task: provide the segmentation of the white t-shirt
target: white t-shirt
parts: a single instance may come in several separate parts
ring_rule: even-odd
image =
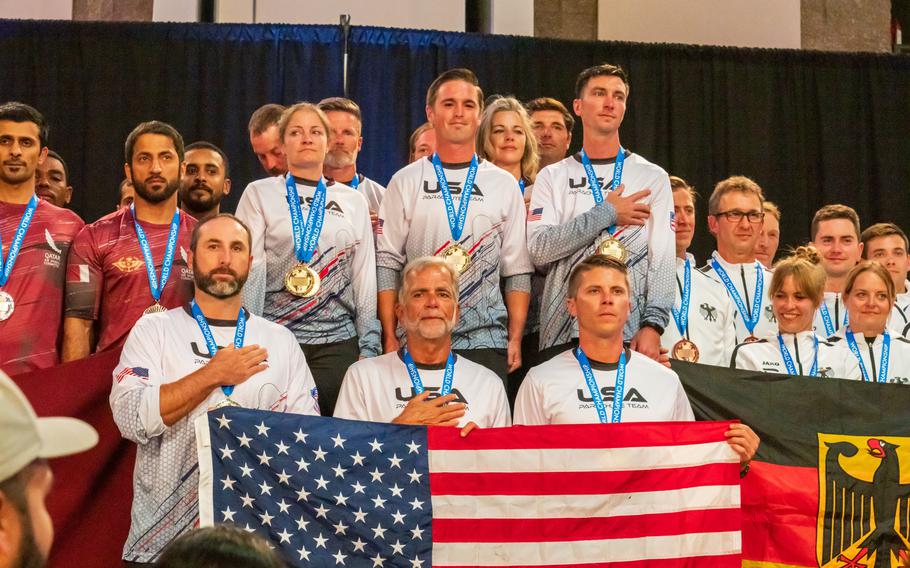
[[[727,274],[749,313],[751,315],[755,294],[761,293],[761,302],[759,306],[760,316],[752,334],[758,338],[775,335],[778,330],[776,317],[773,312],[771,303],[768,297],[773,272],[757,262],[738,264],[728,263],[716,250],[712,255],[712,260],[716,259]],[[750,334],[738,309],[731,296],[735,316],[737,342],[743,342]],[[724,285],[720,276],[714,269],[710,261],[700,270]],[[757,278],[757,268],[763,272],[763,288],[759,292],[756,288]]]
[[[300,343],[311,345],[341,342],[358,336],[361,356],[374,356],[381,352],[378,320],[376,314],[376,276],[374,243],[367,202],[362,193],[339,183],[328,181],[324,222],[310,266],[321,275],[320,291],[311,298],[298,297],[285,290],[284,280],[288,271],[297,264],[294,250],[292,226],[284,175],[251,182],[243,192],[235,214],[251,228],[253,263],[248,281],[244,288],[244,301],[253,313],[262,314],[266,319],[280,323],[292,331]],[[298,179],[296,184],[304,225],[309,215],[309,204],[315,194],[316,182]]]
[[[734,321],[734,306],[724,286],[695,267],[694,257],[687,255],[691,273],[691,295],[688,313],[687,338],[697,346],[699,353],[698,363],[727,367],[731,356],[736,343],[736,331]],[[673,347],[682,337],[671,313],[671,320],[661,336],[661,345],[672,353]],[[686,261],[677,257],[676,290],[675,309],[679,309],[681,305]]]
[[[548,361],[529,370],[520,388],[515,402],[514,423],[525,425],[570,424],[599,423],[599,418],[582,370],[571,348],[557,355]],[[694,415],[680,381],[676,373],[645,356],[627,349],[626,354],[627,361],[622,422],[687,421],[694,420]],[[590,360],[591,366],[605,404],[608,418],[611,414],[618,363],[605,364]]]
[[[118,366],[114,370],[110,402],[114,419],[123,436],[138,444],[134,476],[132,522],[123,555],[125,561],[152,562],[175,537],[191,529],[198,518],[198,474],[194,419],[226,398],[220,389],[214,389],[208,397],[185,417],[169,427],[165,425],[160,412],[160,392],[162,385],[173,383],[202,368],[211,360],[201,331],[187,308],[175,308],[163,313],[144,315],[133,327],[123,348]],[[268,368],[235,387],[231,398],[243,407],[312,415],[319,415],[317,389],[303,354],[293,334],[283,327],[246,312],[248,316],[244,345],[258,345],[266,349]],[[216,344],[224,346],[233,344],[236,321],[208,320]]]
[[[400,351],[369,359],[361,360],[350,366],[343,381],[333,417],[367,421],[388,423],[401,414],[408,402],[417,394],[414,390]],[[511,420],[508,403],[502,380],[492,371],[456,354],[452,388],[452,394],[458,395],[454,402],[466,403],[465,414],[458,423],[460,427],[472,421],[482,428],[510,426]],[[430,398],[436,398],[442,386],[445,368],[444,364],[433,366],[416,365],[425,390],[431,393]]]
[[[885,382],[908,385],[910,381],[910,340],[890,332],[891,339],[888,366]],[[871,381],[877,381],[880,368],[882,364],[881,356],[884,339],[884,335],[877,335],[871,344],[867,341],[861,333],[853,333],[866,371]],[[845,378],[857,380],[865,380],[856,357],[850,349],[846,337],[846,328],[842,328],[839,332],[828,339],[844,360],[844,366],[848,369]]]
[[[818,339],[818,377],[833,378],[843,378],[850,372],[844,363],[843,356],[825,339],[816,335],[814,331],[805,331],[797,334],[783,333],[781,335],[793,361],[797,375],[808,376],[816,359],[815,342]],[[736,346],[730,365],[731,368],[771,373],[789,374],[776,334],[750,343],[742,343]]]
[[[357,191],[362,193],[367,200],[370,211],[378,212],[381,203],[385,192],[386,188],[374,180],[368,178],[362,174],[357,173],[358,184],[356,188],[351,183],[339,182],[343,185],[346,185]]]
[[[502,348],[507,346],[507,313],[500,287],[500,278],[514,278],[517,283],[512,289],[528,292],[533,268],[527,251],[525,228],[526,208],[516,180],[512,175],[485,160],[480,160],[460,245],[470,253],[470,265],[459,277],[460,301],[460,319],[452,338],[454,349]],[[417,160],[400,170],[392,177],[380,207],[377,251],[378,287],[380,291],[397,289],[401,271],[408,261],[424,256],[439,254],[453,243],[445,206],[430,157]],[[444,164],[444,168],[456,212],[460,206],[461,188],[467,175],[469,164]]]
[[[546,348],[567,343],[578,336],[576,321],[568,314],[565,304],[569,274],[575,265],[596,252],[596,246],[609,237],[608,228],[616,222],[615,210],[608,202],[596,204],[580,156],[576,154],[544,168],[536,178],[528,216],[528,246],[534,265],[547,274],[540,309],[540,348]],[[650,217],[644,226],[617,226],[614,236],[627,248],[631,298],[631,312],[625,328],[625,338],[630,339],[644,323],[651,323],[664,330],[669,325],[674,296],[674,273],[675,237],[671,226],[673,207],[669,178],[664,170],[640,156],[626,151],[621,181],[627,196],[646,188],[651,190],[650,196],[641,202],[651,206]],[[591,159],[592,165],[598,176],[605,199],[611,188],[615,159]]]
[[[848,323],[847,318],[847,310],[841,293],[824,291],[823,305],[827,306],[830,322],[833,329],[830,331],[826,328],[822,314],[821,307],[816,311],[813,322],[815,333],[821,337],[827,337],[834,334]]]

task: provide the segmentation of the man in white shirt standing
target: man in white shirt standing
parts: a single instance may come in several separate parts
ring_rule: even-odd
[[[452,263],[460,275],[460,320],[453,333],[453,346],[456,352],[492,370],[506,382],[508,373],[521,366],[521,345],[530,297],[530,278],[533,268],[528,255],[525,230],[526,208],[515,177],[486,160],[478,160],[475,151],[476,138],[483,102],[483,94],[476,76],[469,69],[451,69],[438,76],[428,88],[426,112],[436,134],[436,152],[430,157],[419,159],[400,170],[392,177],[380,207],[377,234],[378,315],[382,324],[384,353],[398,351],[399,345],[396,329],[395,303],[401,270],[409,260],[429,255],[439,256]]]
[[[282,412],[319,415],[316,386],[294,335],[284,327],[257,316],[243,308],[241,292],[251,265],[249,229],[230,214],[221,214],[199,223],[192,237],[190,256],[196,288],[194,298],[188,305],[142,317],[130,333],[113,374],[113,385],[110,400],[113,416],[123,436],[138,445],[134,477],[132,522],[122,558],[129,565],[151,565],[170,542],[193,527],[198,520],[198,469],[193,421],[212,407],[231,405]]]
[[[676,226],[676,297],[671,315],[672,319],[661,337],[662,347],[668,350],[670,358],[719,366],[727,366],[736,344],[736,335],[733,304],[723,286],[715,280],[697,269],[695,258],[687,251],[693,239],[696,225],[694,205],[696,194],[693,188],[680,177],[669,176],[673,195]]]
[[[826,276],[824,297],[814,318],[815,333],[820,337],[831,337],[848,323],[847,312],[842,296],[849,271],[862,259],[863,245],[860,241],[860,223],[858,215],[855,210],[848,206],[839,204],[831,204],[823,207],[816,212],[813,218],[810,231],[811,243],[819,253]]]
[[[694,421],[693,412],[677,375],[659,363],[625,347],[623,341],[623,330],[631,308],[630,288],[626,265],[616,259],[595,254],[580,263],[570,273],[566,304],[571,314],[578,319],[579,345],[528,371],[515,403],[514,423],[527,425],[679,421]],[[745,466],[753,456],[760,442],[757,436],[746,424],[732,424],[727,433],[728,441]]]
[[[566,312],[564,304],[569,271],[579,262],[595,252],[617,257],[629,266],[632,289],[632,309],[625,332],[634,349],[655,360],[659,358],[660,337],[669,322],[674,296],[674,238],[671,226],[673,205],[668,176],[662,168],[623,148],[620,143],[619,130],[625,114],[629,85],[625,71],[618,66],[603,64],[582,71],[576,81],[574,109],[583,126],[583,144],[581,152],[549,166],[538,174],[531,200],[528,219],[528,247],[534,264],[547,274],[540,310],[540,348],[547,354],[563,350],[577,335],[575,322]]]
[[[481,428],[509,426],[512,422],[503,382],[492,371],[452,352],[452,333],[459,316],[458,300],[459,292],[457,272],[442,258],[430,256],[412,260],[404,269],[396,307],[397,320],[406,332],[406,346],[398,351],[359,361],[350,367],[344,379],[334,413],[335,417],[367,421],[446,426],[465,426],[472,422]]]
[[[733,301],[737,319],[736,324],[737,342],[750,341],[778,333],[777,322],[767,296],[772,272],[763,266],[755,257],[755,246],[761,234],[765,214],[763,208],[764,195],[760,186],[752,180],[743,176],[734,176],[717,183],[708,203],[709,214],[708,218],[709,230],[717,239],[717,249],[701,271],[722,282]]]

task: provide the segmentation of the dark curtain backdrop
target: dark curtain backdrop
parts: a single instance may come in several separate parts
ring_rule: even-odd
[[[857,208],[864,224],[888,219],[910,229],[910,206],[906,199],[910,176],[910,58],[890,55],[850,54],[558,40],[354,27],[350,39],[349,92],[364,110],[364,146],[358,169],[384,183],[406,161],[408,133],[424,120],[425,88],[441,70],[462,65],[477,71],[486,94],[513,94],[523,100],[548,94],[570,105],[577,72],[603,60],[622,64],[631,75],[631,95],[622,134],[623,145],[693,183],[704,198],[699,205],[700,230],[694,248],[702,257],[714,247],[706,230],[705,201],[716,181],[737,173],[753,177],[783,209],[782,246],[807,240],[811,213],[825,203],[842,202]],[[261,173],[247,143],[246,123],[252,110],[267,102],[288,103],[342,94],[342,33],[334,26],[97,23],[0,21],[0,100],[20,99],[39,108],[53,124],[50,145],[67,159],[76,193],[73,208],[90,222],[113,208],[123,165],[122,142],[135,123],[154,118],[172,122],[189,142],[205,138],[223,147],[231,158],[234,189],[224,208],[232,211],[244,186]],[[576,127],[573,150],[581,144],[581,129]]]

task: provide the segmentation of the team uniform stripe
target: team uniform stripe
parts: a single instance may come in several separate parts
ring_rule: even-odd
[[[559,565],[574,566],[601,563],[629,562],[651,559],[676,559],[689,558],[690,564],[680,564],[684,566],[719,566],[713,559],[692,560],[693,557],[715,556],[724,557],[737,554],[740,549],[741,539],[739,531],[717,533],[693,533],[681,535],[577,541],[568,546],[565,542],[538,542],[531,546],[527,542],[509,543],[433,543],[433,567],[474,566],[498,567],[503,566],[548,566]]]
[[[605,449],[480,450],[473,451],[455,450],[433,450],[429,452],[430,470],[434,472],[511,472],[618,471],[638,469],[689,467],[711,461],[736,463],[740,460],[727,443],[723,441],[682,446],[632,447]]]
[[[434,519],[460,519],[472,517],[499,519],[540,518],[563,518],[592,517],[612,515],[656,514],[692,510],[721,508],[740,505],[739,485],[719,485],[687,488],[678,490],[631,493],[604,494],[594,498],[590,495],[486,495],[482,496],[466,495],[433,495],[432,502]]]
[[[511,519],[506,521],[499,519],[433,519],[433,538],[436,543],[483,543],[579,541],[678,535],[686,533],[695,525],[704,533],[736,531],[741,530],[741,511],[737,508],[689,511],[648,515],[547,519]]]
[[[673,424],[663,423],[639,423],[612,424],[575,424],[553,425],[534,431],[534,435],[528,435],[526,429],[537,427],[519,426],[484,430],[484,436],[461,438],[457,429],[437,427],[428,427],[428,441],[430,450],[483,450],[581,448],[624,448],[698,444],[707,439],[722,439],[731,422],[682,422]]]
[[[574,495],[597,495],[610,492],[613,487],[629,493],[672,490],[705,485],[739,485],[739,469],[727,463],[713,463],[674,470],[639,470],[604,472],[534,472],[512,473],[430,473],[430,483],[433,495],[554,495],[566,492],[569,488]]]

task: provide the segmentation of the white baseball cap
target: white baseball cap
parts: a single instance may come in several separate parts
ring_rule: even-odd
[[[37,417],[32,407],[18,386],[4,373],[0,370],[0,483],[12,477],[33,461],[40,458],[54,458],[79,453],[94,447],[100,438],[94,428],[84,421],[66,417]]]

